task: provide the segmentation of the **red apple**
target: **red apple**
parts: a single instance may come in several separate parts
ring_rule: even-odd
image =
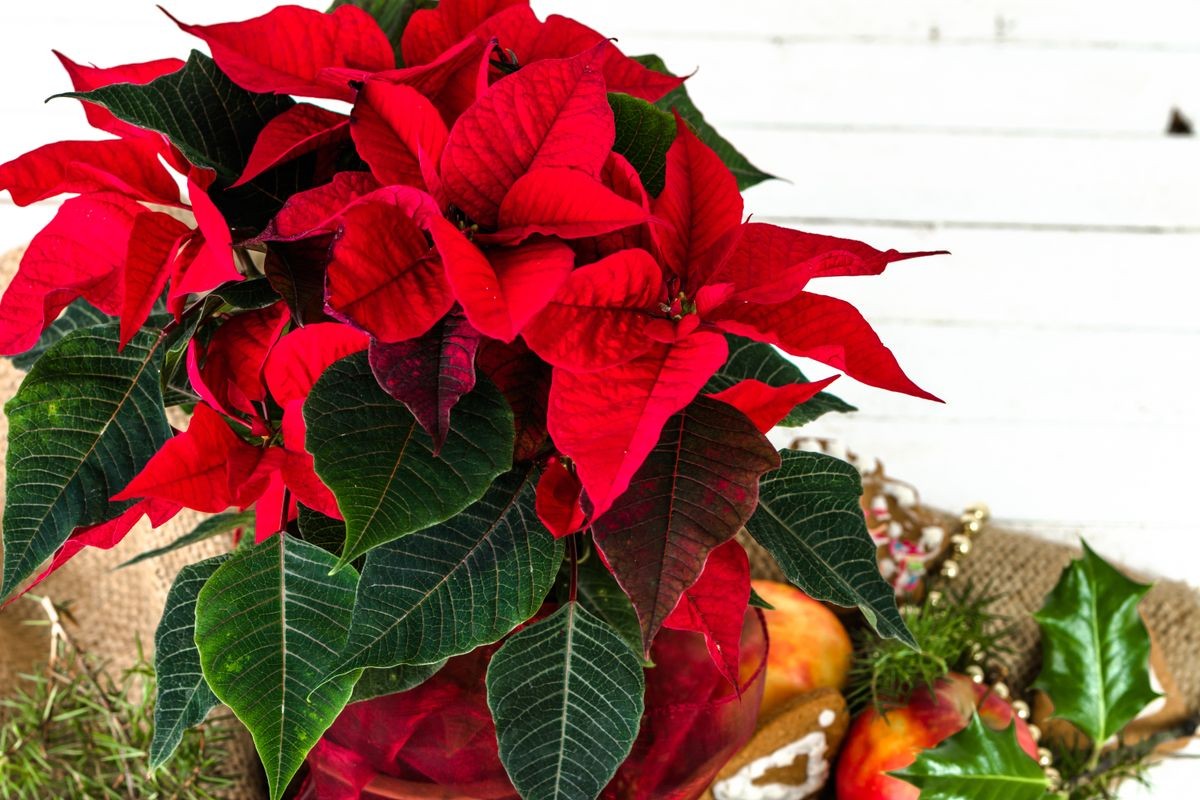
[[[842,689],[845,685],[851,664],[853,648],[850,638],[837,616],[825,606],[789,584],[756,579],[752,584],[756,592],[775,608],[764,612],[770,641],[764,692],[760,708],[760,718],[764,719],[794,697],[822,688]]]
[[[921,751],[932,747],[965,727],[973,711],[977,710],[984,723],[996,730],[1007,729],[1014,718],[1014,711],[1009,703],[961,674],[951,674],[937,683],[934,691],[922,690],[915,693],[907,705],[889,709],[884,717],[871,707],[860,714],[854,722],[841,752],[836,778],[838,800],[918,800],[920,792],[915,786],[885,774],[911,765]],[[1037,746],[1025,721],[1016,719],[1017,737],[1022,748],[1032,757],[1037,758]]]

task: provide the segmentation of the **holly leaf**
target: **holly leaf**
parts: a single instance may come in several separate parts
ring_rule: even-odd
[[[536,474],[531,466],[522,466],[498,478],[479,501],[447,521],[373,549],[367,556],[354,609],[351,635],[332,675],[363,668],[437,662],[498,640],[538,611],[554,582],[564,554],[564,540],[555,539],[539,521],[534,509]]]
[[[685,86],[681,85],[659,100],[655,105],[663,109],[676,111],[687,121],[701,140],[717,153],[737,179],[739,189],[745,190],[762,182],[776,177],[756,167],[709,124],[691,99]],[[634,56],[636,61],[657,72],[672,76],[662,58],[656,55]]]
[[[1071,722],[1100,747],[1160,695],[1151,688],[1149,677],[1150,636],[1137,608],[1151,586],[1131,581],[1102,559],[1084,541],[1082,557],[1070,563],[1040,611],[1034,615],[1043,633],[1043,667],[1033,687],[1044,691],[1054,704],[1054,716]]]
[[[85,300],[80,298],[73,302],[62,312],[60,316],[43,331],[36,344],[28,350],[11,358],[13,365],[19,369],[28,371],[47,349],[73,331],[105,324],[114,320],[115,318],[97,309]]]
[[[183,567],[177,575],[167,596],[162,616],[156,630],[155,651],[156,699],[154,709],[154,732],[150,750],[150,767],[156,768],[164,764],[178,747],[186,730],[202,722],[219,701],[210,689],[202,673],[199,651],[194,641],[197,597],[205,584],[229,556],[222,555]]]
[[[744,415],[727,405],[708,398],[699,398],[667,421],[658,443],[611,509],[595,520],[592,527],[595,542],[620,585],[633,602],[641,626],[643,652],[648,654],[655,635],[687,589],[698,581],[711,551],[733,538],[754,512],[758,497],[759,477],[780,465],[778,452]]]
[[[220,70],[212,59],[197,51],[192,51],[184,67],[145,84],[117,83],[87,92],[66,93],[58,96],[71,97],[101,106],[124,122],[164,134],[193,165],[214,169],[222,182],[231,183],[237,180],[248,160],[258,134],[268,121],[294,105],[294,100],[284,95],[252,93],[237,86]]]
[[[846,462],[817,452],[783,451],[781,468],[761,481],[758,509],[747,526],[753,538],[770,552],[790,582],[813,598],[845,606],[857,606],[880,636],[898,639],[915,648],[917,643],[900,616],[892,587],[884,581],[878,570],[875,546],[868,535],[859,502],[862,491],[861,479],[856,469]]]
[[[921,800],[1037,800],[1046,796],[1051,785],[1040,765],[1023,750],[1017,741],[1015,723],[1003,731],[996,731],[986,726],[976,713],[963,730],[946,739],[937,748],[921,751],[912,765],[889,774],[919,787]]]
[[[496,478],[511,467],[513,436],[512,414],[503,398],[490,383],[483,381],[460,401],[440,455],[436,455],[433,441],[406,407],[386,394],[379,386],[371,370],[365,351],[336,362],[321,375],[303,407],[307,430],[306,446],[314,457],[315,470],[335,496],[348,530],[338,569],[375,547],[449,519],[480,498]]]
[[[644,100],[622,93],[610,92],[607,99],[613,111],[616,131],[616,139],[612,150],[626,158],[635,169],[648,193],[656,197],[665,185],[666,155],[676,136],[676,123],[671,113]]]
[[[801,370],[774,347],[741,336],[727,335],[729,350],[729,359],[709,381],[703,391],[707,394],[714,394],[727,390],[743,380],[758,380],[772,387],[781,387],[809,382]],[[855,407],[826,392],[822,392],[796,407],[778,424],[789,427],[798,427],[809,423],[830,412],[846,413],[856,411]]]
[[[523,800],[583,800],[597,797],[627,756],[637,735],[644,704],[644,676],[638,659],[615,631],[576,602],[568,602],[549,616],[515,633],[493,656],[487,672],[487,698],[497,730],[500,759]]]
[[[126,567],[167,554],[225,533],[229,533],[239,528],[252,528],[255,521],[255,511],[238,511],[224,512],[204,519],[190,532],[179,537],[167,545],[147,551],[119,565],[118,569]]]
[[[432,438],[437,454],[448,435],[452,410],[462,397],[473,389],[476,383],[475,359],[482,337],[470,324],[461,310],[455,308],[421,337],[394,343],[371,342],[368,359],[372,370],[381,387],[391,396],[405,405]]]
[[[407,691],[420,685],[435,675],[447,662],[443,660],[431,664],[415,665],[401,665],[384,669],[365,669],[355,685],[349,703],[356,703]]]
[[[248,727],[267,774],[271,800],[280,798],[308,753],[346,705],[358,676],[353,674],[325,680],[346,638],[358,575],[351,569],[336,570],[336,558],[318,547],[283,533],[235,554],[221,565],[199,592],[196,609],[195,639],[204,676],[213,692]]]
[[[3,520],[4,563],[0,599],[8,596],[66,541],[74,529],[111,520],[132,506],[134,501],[110,503],[108,499],[122,489],[147,463],[172,434],[164,413],[159,378],[164,340],[160,332],[144,328],[119,350],[119,322],[74,331],[49,348],[32,369],[5,408],[9,421],[9,448],[7,456],[7,491]]]

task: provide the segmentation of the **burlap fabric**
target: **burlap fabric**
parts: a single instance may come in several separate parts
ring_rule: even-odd
[[[1029,535],[1008,531],[997,525],[986,524],[974,540],[973,552],[957,559],[962,570],[954,580],[957,585],[967,581],[1001,597],[994,608],[1012,625],[1010,644],[1013,652],[1004,659],[1010,672],[1008,683],[1019,692],[1025,691],[1036,677],[1041,662],[1039,628],[1032,617],[1056,583],[1068,562],[1079,555],[1079,548],[1048,542]],[[1159,580],[1141,603],[1141,611],[1166,668],[1190,714],[1200,714],[1200,591],[1184,583]],[[782,580],[783,575],[768,553],[744,535],[740,538],[749,549],[754,577]],[[947,529],[953,528],[955,518],[947,515]],[[1131,575],[1140,580],[1147,580],[1144,576]]]
[[[129,667],[136,657],[135,638],[140,638],[149,654],[168,590],[178,570],[184,565],[215,555],[227,547],[224,539],[216,539],[120,570],[113,570],[117,565],[142,552],[169,542],[193,529],[201,517],[187,511],[158,530],[151,530],[143,520],[121,545],[111,551],[85,550],[41,585],[37,591],[50,597],[57,603],[68,603],[75,624],[68,631],[81,648],[107,661],[113,671]],[[0,613],[0,695],[18,672],[31,670],[48,658],[49,650],[48,629],[21,624],[43,614],[33,602],[17,601]],[[252,744],[240,727],[225,773],[239,780],[241,785],[229,794],[230,800],[258,800],[266,795],[260,781]],[[0,405],[13,396],[23,375],[6,359],[0,359]],[[0,255],[0,287],[6,287],[17,268],[22,250]],[[0,414],[0,460],[7,454],[7,419]]]

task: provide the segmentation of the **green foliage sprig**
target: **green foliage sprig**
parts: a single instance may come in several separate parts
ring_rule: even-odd
[[[235,782],[228,774],[229,729],[210,724],[187,731],[169,770],[150,771],[148,754],[152,736],[155,677],[152,667],[140,652],[136,664],[114,678],[95,657],[79,649],[67,633],[62,619],[67,613],[44,598],[35,598],[47,614],[36,622],[51,627],[51,660],[38,672],[20,675],[0,699],[0,797],[12,800],[216,800]]]

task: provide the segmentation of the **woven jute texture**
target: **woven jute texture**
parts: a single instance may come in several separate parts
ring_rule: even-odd
[[[955,581],[956,585],[971,584],[999,597],[994,610],[1006,619],[1012,630],[1009,642],[1012,652],[1005,660],[1010,672],[1008,683],[1018,691],[1025,691],[1037,675],[1041,658],[1039,629],[1032,616],[1041,606],[1068,563],[1079,555],[1079,549],[1046,541],[987,523],[975,538],[972,553],[959,559],[961,570]],[[1141,603],[1141,612],[1163,658],[1164,666],[1191,714],[1200,714],[1200,592],[1184,583],[1159,580]],[[750,553],[753,574],[757,578],[784,580],[783,575],[768,553],[743,534],[740,538]],[[954,518],[947,515],[947,530],[954,526]],[[1131,575],[1135,579],[1146,580],[1145,576]]]
[[[168,590],[177,572],[185,565],[217,554],[228,548],[221,537],[116,571],[117,565],[142,552],[171,541],[193,529],[201,517],[187,511],[155,531],[143,520],[119,546],[110,551],[86,549],[44,582],[37,590],[60,604],[68,603],[75,624],[67,630],[80,647],[108,663],[110,671],[128,668],[136,657],[135,640],[140,639],[149,654]],[[0,613],[0,696],[18,672],[29,672],[49,656],[48,629],[21,624],[43,614],[34,602],[17,601]],[[239,726],[225,774],[240,781],[239,787],[228,794],[229,800],[258,800],[266,795],[259,781],[252,741]],[[0,359],[0,405],[13,396],[23,376],[7,359]],[[7,287],[20,261],[20,249],[0,256],[0,287]],[[7,453],[8,420],[0,414],[0,464]]]

